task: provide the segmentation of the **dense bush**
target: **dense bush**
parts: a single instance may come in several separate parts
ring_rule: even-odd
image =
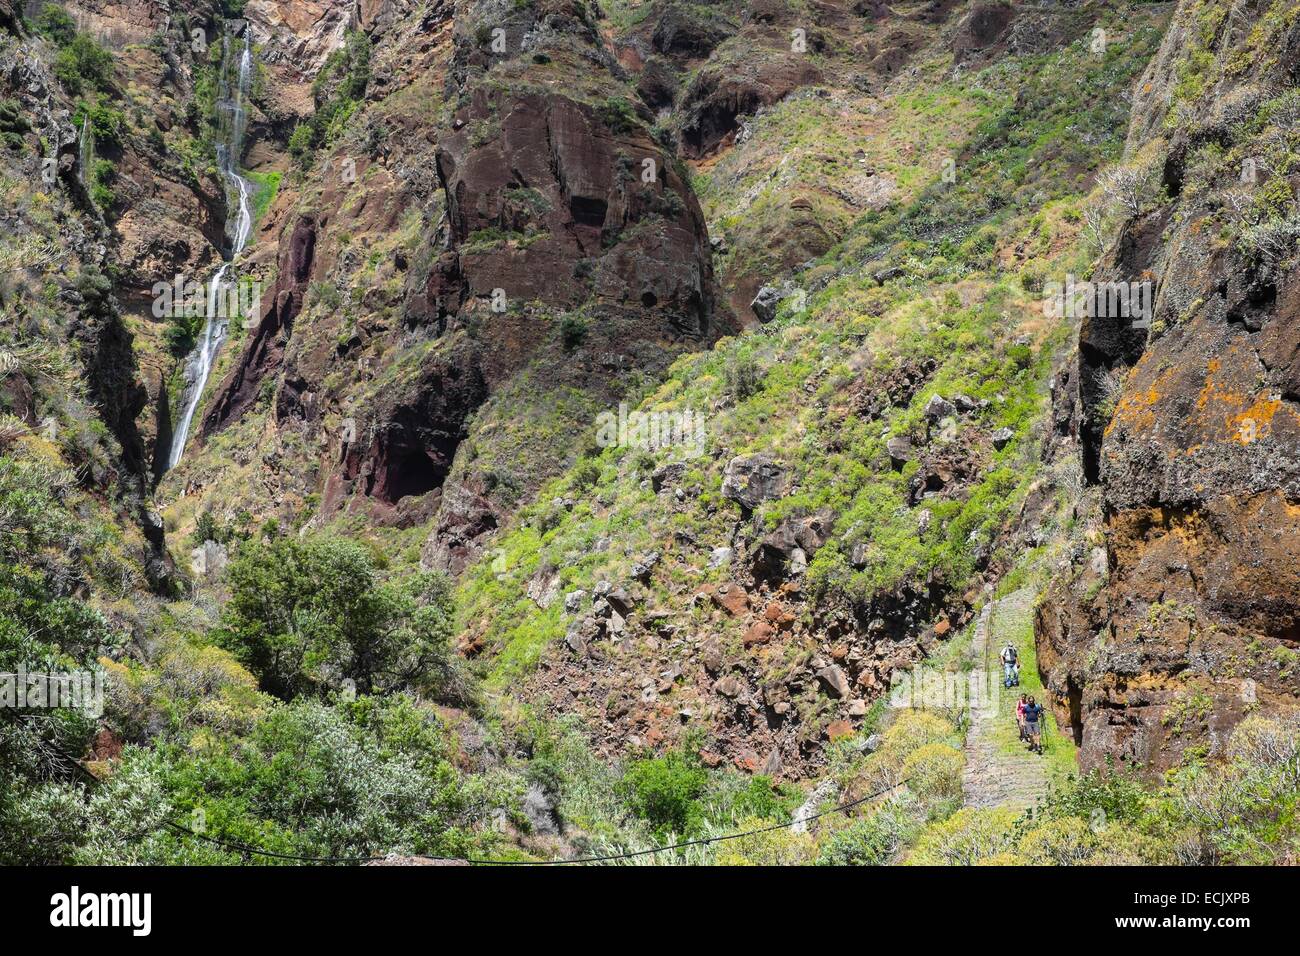
[[[50,464],[25,457],[0,455],[0,672],[13,673],[21,666],[30,673],[95,670],[96,658],[123,643],[102,613],[74,595],[92,582],[96,567],[86,561],[87,549],[109,549],[109,541],[87,509],[70,473]],[[0,863],[59,863],[66,836],[76,819],[63,811],[72,798],[62,791],[77,774],[75,763],[96,731],[94,715],[67,708],[14,709],[0,707]]]
[[[657,836],[690,834],[697,829],[702,820],[699,799],[707,782],[706,771],[697,761],[679,750],[661,757],[636,761],[629,766],[621,783],[621,791],[631,812],[649,823]]]
[[[948,819],[932,825],[921,836],[915,849],[905,861],[913,865],[974,865],[985,862],[1014,848],[1020,816],[1016,811],[1006,808],[984,809],[964,808]]]
[[[107,90],[111,86],[113,71],[113,56],[88,35],[79,33],[69,42],[60,48],[55,60],[54,73],[67,90],[75,95],[88,90]]]
[[[83,812],[84,835],[70,854],[75,861],[92,864],[139,863],[266,863],[274,860],[217,846],[166,827],[167,820],[221,842],[310,857],[363,857],[395,852],[458,856],[476,846],[466,833],[474,813],[469,793],[448,760],[444,737],[434,718],[404,696],[383,701],[367,698],[334,707],[306,700],[276,707],[260,720],[249,737],[213,739],[195,753],[175,745],[146,750],[128,748],[110,780],[93,792]]]
[[[70,15],[61,7],[53,3],[48,3],[43,6],[35,21],[36,30],[59,46],[65,46],[72,42],[77,33],[76,23]]]
[[[257,675],[264,690],[284,699],[340,689],[350,680],[357,692],[366,694],[415,687],[459,699],[465,691],[450,645],[453,624],[450,586],[443,576],[419,574],[399,580],[382,580],[371,551],[345,538],[321,537],[305,540],[281,539],[269,544],[247,541],[229,567],[230,596],[216,639]]]
[[[84,118],[88,119],[90,129],[97,145],[102,144],[120,145],[126,124],[126,118],[122,112],[96,100],[93,104],[81,103],[73,120],[79,128]]]
[[[904,804],[893,802],[872,813],[855,819],[842,828],[833,830],[821,841],[816,861],[817,865],[846,866],[882,866],[893,862],[900,850],[917,830],[916,815]]]

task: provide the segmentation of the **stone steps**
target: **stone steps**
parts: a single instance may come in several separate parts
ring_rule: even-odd
[[[1014,701],[1018,695],[1003,695],[996,713],[977,709],[973,711],[965,745],[966,765],[963,777],[963,788],[966,806],[976,808],[1007,807],[1020,810],[1032,808],[1046,792],[1047,780],[1041,757],[1021,747],[1014,753],[1004,752],[997,740],[998,727],[1013,720]],[[981,616],[972,640],[971,653],[986,671],[989,681],[999,683],[1001,676],[996,656],[1007,635],[1024,626],[1026,616],[1032,613],[1033,592],[1025,588],[991,604]],[[1032,666],[1032,661],[1022,661],[1022,668]]]

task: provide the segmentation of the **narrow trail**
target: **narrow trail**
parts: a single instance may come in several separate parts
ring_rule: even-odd
[[[973,707],[965,745],[966,765],[963,777],[965,806],[978,808],[1005,807],[1021,810],[1033,807],[1047,791],[1048,777],[1043,758],[1015,744],[1014,709],[1020,693],[1018,688],[1004,689],[998,657],[1000,648],[1009,641],[1019,647],[1015,637],[1032,624],[1034,591],[1026,587],[988,605],[977,624],[969,652],[986,675],[987,686],[996,706]],[[1034,666],[1032,661],[1021,658],[1022,670]]]

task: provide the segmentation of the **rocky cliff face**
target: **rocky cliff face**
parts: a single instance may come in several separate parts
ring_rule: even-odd
[[[1266,3],[1231,18],[1209,5],[1183,4],[1135,93],[1129,151],[1132,177],[1116,191],[1125,210],[1119,240],[1103,261],[1097,280],[1149,284],[1155,291],[1149,330],[1115,314],[1086,318],[1080,334],[1077,381],[1085,472],[1096,491],[1092,508],[1105,542],[1063,577],[1038,617],[1039,639],[1061,719],[1072,726],[1085,768],[1122,760],[1155,770],[1173,765],[1193,747],[1215,752],[1235,724],[1252,711],[1294,710],[1300,703],[1297,550],[1300,545],[1300,391],[1296,374],[1300,276],[1294,264],[1297,174],[1287,152],[1295,137],[1296,86],[1300,76],[1300,33]]]
[[[426,551],[430,564],[456,571],[507,511],[570,454],[591,407],[617,400],[637,374],[661,372],[675,355],[716,338],[711,253],[702,214],[673,150],[653,138],[646,118],[625,98],[626,80],[582,4],[424,6],[395,2],[364,5],[357,16],[334,11],[309,25],[267,3],[246,9],[275,90],[311,82],[316,109],[330,99],[334,74],[311,69],[325,22],[339,23],[331,48],[363,33],[369,53],[368,83],[345,134],[317,153],[270,210],[248,265],[265,279],[262,314],[242,340],[234,343],[202,422],[204,442],[237,424],[260,431],[258,467],[306,495],[320,495],[322,522],[342,509],[401,527],[433,522]],[[519,432],[500,417],[551,416],[539,455],[521,454]],[[185,478],[190,495],[203,495],[214,459],[199,459]],[[256,149],[272,154],[277,127],[270,123]],[[223,490],[215,491],[221,508],[233,507]],[[502,392],[513,396],[506,406],[491,401]],[[250,500],[257,514],[269,503]]]

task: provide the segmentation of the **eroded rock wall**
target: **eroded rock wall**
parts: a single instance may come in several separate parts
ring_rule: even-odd
[[[1300,338],[1300,271],[1294,263],[1297,177],[1265,155],[1273,138],[1292,136],[1295,91],[1300,79],[1300,30],[1263,22],[1269,4],[1255,4],[1239,18],[1218,19],[1195,5],[1184,3],[1135,92],[1128,160],[1150,169],[1157,198],[1139,214],[1128,216],[1096,279],[1153,284],[1155,303],[1149,330],[1119,316],[1083,320],[1077,370],[1078,425],[1094,518],[1105,537],[1058,580],[1038,616],[1039,651],[1060,718],[1081,745],[1084,768],[1127,762],[1153,772],[1174,765],[1189,752],[1216,752],[1235,724],[1252,711],[1294,710],[1300,702],[1300,674],[1296,669],[1300,615],[1300,399],[1296,373]],[[1193,55],[1225,65],[1202,96],[1190,96],[1178,82]],[[1268,230],[1282,231],[1290,240],[1270,245]]]

